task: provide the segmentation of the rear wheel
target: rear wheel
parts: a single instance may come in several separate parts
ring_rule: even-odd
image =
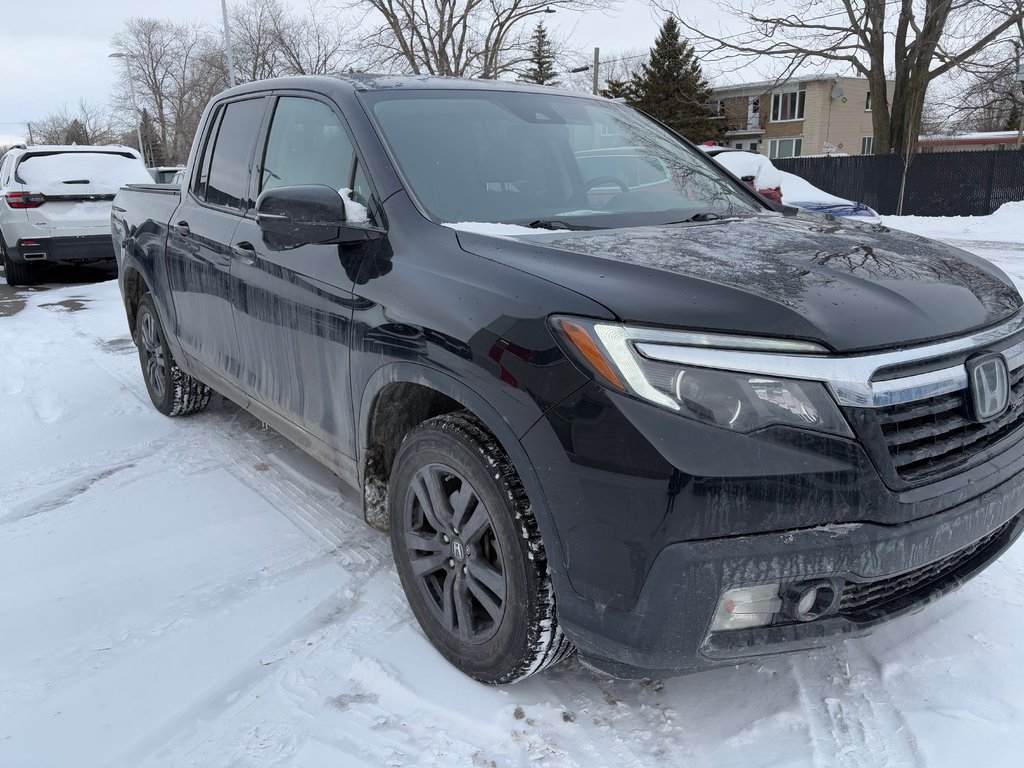
[[[167,345],[164,333],[151,294],[147,293],[141,298],[136,317],[136,339],[142,371],[148,392],[155,407],[167,416],[183,416],[199,412],[208,405],[212,392],[209,387],[186,373],[178,367]]]
[[[8,285],[14,287],[35,285],[38,281],[35,270],[32,265],[21,262],[15,262],[9,257],[5,243],[1,234],[0,236],[0,256],[2,256],[5,272],[5,278]]]
[[[559,628],[544,548],[525,492],[513,466],[493,436],[470,414],[460,413],[436,417],[417,427],[404,441],[395,460],[389,490],[390,541],[403,587],[417,620],[430,641],[454,666],[483,683],[498,684],[519,681],[568,656],[573,648]]]

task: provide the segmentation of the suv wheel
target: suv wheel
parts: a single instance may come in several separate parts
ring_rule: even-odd
[[[167,416],[183,416],[199,412],[208,405],[212,392],[210,388],[181,370],[176,363],[167,345],[151,294],[147,293],[141,299],[136,318],[136,339],[142,371],[149,395],[155,407]]]
[[[544,548],[525,492],[515,470],[495,438],[471,414],[459,413],[436,417],[417,427],[404,441],[396,457],[389,488],[389,518],[392,549],[403,588],[419,624],[430,641],[455,666],[482,683],[497,684],[519,681],[561,660],[573,649],[559,628]]]
[[[8,254],[2,235],[0,235],[0,255],[3,261],[6,281],[9,286],[26,286],[35,285],[38,281],[36,278],[36,270],[30,265],[26,263],[12,261]]]

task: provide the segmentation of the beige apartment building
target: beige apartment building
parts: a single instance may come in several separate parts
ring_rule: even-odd
[[[771,158],[833,154],[861,155],[873,153],[872,98],[867,80],[862,78],[820,75],[794,78],[784,83],[762,82],[715,88],[713,96],[719,117],[725,121],[727,128],[724,144],[731,147],[757,151]]]

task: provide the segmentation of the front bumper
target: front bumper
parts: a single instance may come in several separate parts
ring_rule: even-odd
[[[14,262],[37,262],[81,263],[103,261],[114,261],[115,257],[112,238],[108,233],[104,235],[90,235],[30,238],[20,238],[14,246],[8,246],[8,254]]]
[[[1024,532],[1024,485],[1016,478],[970,502],[935,516],[896,526],[860,524],[675,544],[662,549],[632,610],[594,610],[593,604],[573,599],[559,601],[560,621],[585,660],[620,677],[647,677],[699,670],[785,652],[823,646],[841,637],[864,635],[888,620],[917,611],[938,598],[954,590],[993,561]],[[709,632],[720,595],[731,587],[773,583],[789,584],[821,578],[842,579],[852,600],[835,615],[803,623],[784,621],[760,628]]]
[[[796,430],[770,428],[751,435],[735,434],[668,413],[656,407],[588,384],[551,410],[522,439],[540,483],[559,540],[553,576],[562,626],[586,659],[620,675],[643,675],[696,670],[769,654],[827,644],[832,638],[865,633],[881,622],[918,608],[952,590],[991,561],[1020,534],[1019,514],[1024,507],[1024,440],[1010,441],[984,463],[928,485],[898,491],[887,487],[861,445],[854,441]],[[837,587],[903,576],[884,601],[813,621],[710,634],[710,625],[722,593],[730,588],[834,578]],[[914,582],[913,573],[962,551],[996,531],[998,535],[966,560]]]

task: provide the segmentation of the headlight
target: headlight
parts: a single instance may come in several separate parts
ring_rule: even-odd
[[[639,351],[638,344],[643,344],[645,349],[692,347],[717,349],[735,356],[744,352],[791,354],[822,354],[828,350],[808,342],[713,334],[666,331],[638,328],[567,317],[554,317],[552,322],[558,336],[566,342],[565,347],[599,382],[694,419],[738,432],[747,433],[776,423],[848,437],[854,436],[834,401],[821,383],[739,372],[719,370],[656,359]]]

